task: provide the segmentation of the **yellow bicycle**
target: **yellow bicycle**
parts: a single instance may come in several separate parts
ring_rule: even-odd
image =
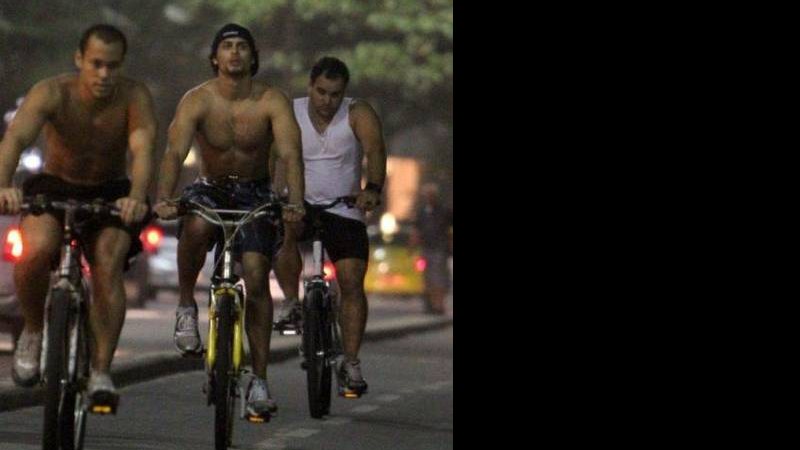
[[[234,238],[240,229],[249,222],[280,208],[280,203],[265,203],[250,211],[242,210],[213,209],[192,201],[180,201],[179,206],[179,215],[194,214],[213,224],[222,228],[223,234],[216,251],[217,259],[210,289],[209,304],[209,327],[205,365],[209,381],[206,389],[208,405],[215,405],[215,450],[225,450],[231,446],[233,431],[233,420],[236,398],[241,398],[240,418],[255,422],[269,421],[269,417],[254,417],[246,413],[244,387],[239,379],[244,372],[242,365],[244,354],[243,336],[246,313],[245,306],[246,287],[241,279],[234,271],[234,257],[232,246]]]

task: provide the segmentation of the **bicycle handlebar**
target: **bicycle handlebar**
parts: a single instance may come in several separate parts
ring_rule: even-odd
[[[187,200],[180,200],[178,203],[178,217],[190,214],[194,214],[215,225],[221,226],[245,223],[268,214],[268,210],[279,210],[282,204],[278,202],[267,202],[251,210],[238,210],[210,208],[196,202]],[[238,216],[245,216],[237,220],[226,220],[222,219],[221,215]]]
[[[73,199],[67,200],[51,200],[43,195],[25,197],[20,207],[21,212],[28,212],[37,215],[41,214],[49,210],[58,210],[65,211],[70,210],[82,212],[86,212],[97,215],[101,215],[106,214],[115,216],[119,216],[120,212],[119,208],[112,202],[107,202],[101,199],[97,199],[92,201],[77,200]]]

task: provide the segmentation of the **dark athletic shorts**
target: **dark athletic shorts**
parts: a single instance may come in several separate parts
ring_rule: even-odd
[[[29,178],[23,183],[22,190],[24,196],[32,196],[40,194],[46,195],[50,200],[63,201],[70,199],[85,201],[91,201],[101,199],[107,202],[112,202],[129,194],[131,186],[130,180],[126,179],[113,180],[100,185],[90,186],[73,184],[51,174],[38,174]],[[114,216],[94,217],[78,223],[76,231],[81,241],[90,242],[99,231],[107,227],[114,227],[124,230],[131,235],[131,243],[125,266],[126,271],[131,261],[143,249],[139,236],[146,223],[135,224],[130,227],[124,225],[118,217]],[[63,211],[56,211],[47,213],[56,217],[63,226]],[[93,257],[91,253],[83,251],[88,261],[92,263]]]

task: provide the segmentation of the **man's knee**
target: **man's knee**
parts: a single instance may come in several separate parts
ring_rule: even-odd
[[[366,263],[361,260],[350,259],[350,260],[337,262],[336,266],[337,272],[337,281],[343,296],[349,296],[349,294],[364,294],[364,280],[366,272]]]

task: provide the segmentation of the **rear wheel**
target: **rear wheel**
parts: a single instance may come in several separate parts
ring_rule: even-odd
[[[232,359],[233,325],[234,320],[233,313],[233,296],[225,295],[219,298],[216,303],[217,311],[217,320],[216,354],[213,371],[214,385],[215,420],[215,450],[226,450],[230,445],[232,441],[233,415],[234,404],[233,387],[231,381]]]
[[[90,368],[90,357],[87,330],[85,319],[78,324],[78,331],[76,373],[73,379],[76,386],[80,386],[80,383],[88,381]],[[86,427],[87,409],[85,403],[86,389],[78,389],[74,404],[75,417],[74,450],[83,450]],[[81,311],[85,318],[87,311]]]

